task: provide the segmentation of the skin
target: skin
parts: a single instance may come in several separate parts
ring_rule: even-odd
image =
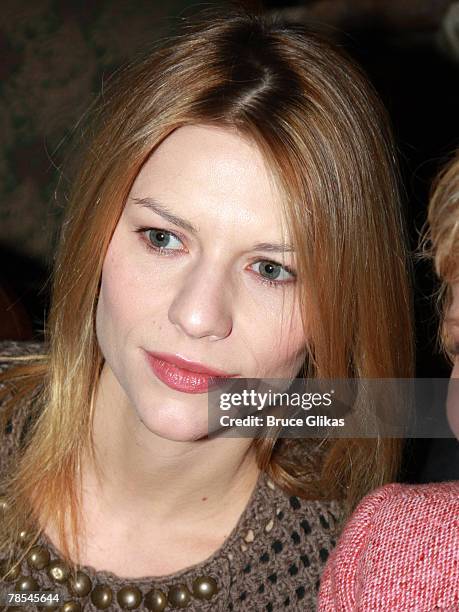
[[[82,562],[127,577],[166,575],[206,559],[220,546],[236,524],[254,488],[259,473],[249,438],[207,438],[207,394],[188,394],[169,388],[152,373],[143,350],[169,352],[242,377],[288,378],[296,375],[306,355],[306,341],[295,294],[296,279],[281,267],[278,286],[265,285],[266,271],[260,265],[269,260],[294,269],[294,254],[252,250],[255,242],[289,242],[281,212],[281,201],[257,147],[231,130],[199,125],[178,128],[155,150],[136,178],[106,254],[96,318],[97,337],[105,360],[95,400],[94,437],[101,473],[87,460],[83,466],[83,505],[87,537],[83,538]],[[167,220],[137,202],[152,197],[196,227],[196,234]],[[167,246],[173,253],[161,255],[146,246],[151,233],[135,231],[144,226],[174,233]]]
[[[451,285],[453,298],[445,320],[446,330],[450,348],[454,356],[454,361],[451,373],[451,382],[455,379],[459,379],[459,280]],[[447,400],[447,416],[451,429],[455,436],[459,439],[459,389],[458,384],[450,382]]]

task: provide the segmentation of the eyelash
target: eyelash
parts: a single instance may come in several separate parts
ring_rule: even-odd
[[[173,253],[166,253],[171,250],[163,247],[158,247],[153,244],[145,237],[145,233],[151,231],[160,231],[176,238],[183,242],[183,239],[180,235],[170,231],[152,227],[137,227],[134,231],[141,236],[141,240],[147,249],[161,256],[173,256]],[[261,261],[280,266],[285,269],[288,273],[292,275],[292,279],[285,281],[274,281],[264,278],[260,274],[255,273],[258,278],[258,282],[270,287],[278,288],[289,283],[295,282],[296,278],[296,273],[288,266],[284,266],[272,260],[266,259],[260,260],[260,259],[251,263],[255,263]],[[174,249],[175,251],[179,251],[178,249]]]

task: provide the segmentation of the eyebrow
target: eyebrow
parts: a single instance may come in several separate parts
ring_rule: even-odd
[[[147,197],[149,198],[132,198],[135,204],[149,209],[166,219],[168,221],[194,234],[199,233],[195,226],[188,221],[174,214],[163,205],[153,198]]]
[[[166,206],[155,199],[150,197],[144,198],[132,198],[133,202],[138,206],[148,208],[162,217],[171,223],[180,227],[196,235],[198,232],[197,228],[191,223],[185,219],[171,212]],[[291,244],[282,243],[258,242],[253,245],[252,250],[259,251],[264,251],[280,253],[289,252],[294,252],[295,250]]]

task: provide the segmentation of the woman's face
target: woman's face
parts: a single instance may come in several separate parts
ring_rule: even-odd
[[[128,402],[148,429],[162,437],[177,440],[194,440],[207,435],[208,409],[206,388],[199,374],[187,376],[170,365],[164,357],[176,356],[228,374],[246,378],[293,378],[299,370],[306,354],[306,342],[295,292],[295,253],[284,249],[291,240],[282,223],[280,196],[270,182],[262,156],[257,147],[232,131],[209,126],[194,125],[177,128],[152,154],[136,178],[109,246],[104,263],[96,323],[98,340],[105,359],[103,378],[122,402]],[[158,358],[148,357],[147,352],[163,354]]]
[[[453,368],[451,374],[451,381],[449,386],[447,402],[447,415],[450,426],[455,436],[459,439],[459,380],[454,380],[459,378],[459,280],[451,285],[453,299],[445,318],[445,323],[451,351],[455,354]]]

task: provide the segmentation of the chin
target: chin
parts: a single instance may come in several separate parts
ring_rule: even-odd
[[[192,441],[207,437],[208,433],[207,413],[204,418],[190,418],[193,414],[193,410],[187,410],[185,413],[175,407],[169,410],[163,407],[159,411],[156,407],[154,415],[150,410],[141,410],[137,412],[140,420],[146,429],[157,436],[172,441]]]

